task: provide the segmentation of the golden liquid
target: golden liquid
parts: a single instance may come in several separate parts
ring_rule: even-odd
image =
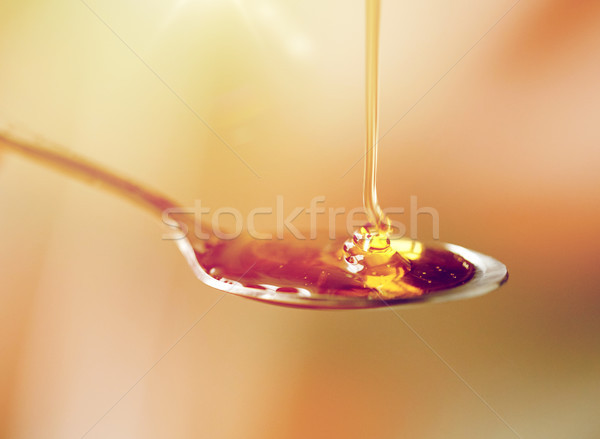
[[[349,298],[371,299],[373,306],[398,303],[441,290],[446,290],[466,283],[473,277],[475,270],[473,265],[460,256],[440,247],[425,246],[419,242],[403,239],[389,239],[390,222],[378,204],[376,180],[378,137],[378,67],[380,0],[366,0],[366,148],[363,193],[363,201],[369,223],[357,230],[351,239],[331,241],[287,242],[272,242],[238,239],[233,241],[210,244],[195,254],[199,262],[213,278],[229,281],[242,278],[240,282],[248,288],[265,289],[274,285],[278,286],[277,293],[286,294],[306,294],[316,296],[343,296]],[[336,307],[344,308],[341,301]],[[320,307],[304,304],[299,306]],[[347,307],[353,307],[350,300]]]
[[[390,239],[384,234],[373,233],[364,226],[349,239],[300,241],[295,239],[263,241],[241,236],[233,240],[220,240],[213,236],[206,240],[197,238],[193,232],[195,224],[192,216],[174,213],[169,217],[176,221],[181,229],[189,231],[187,239],[193,250],[200,269],[225,285],[240,284],[251,290],[275,290],[277,296],[251,297],[273,303],[312,308],[360,308],[390,305],[461,285],[469,281],[475,273],[475,267],[462,257],[442,247],[426,246],[419,242],[406,239]],[[103,187],[162,218],[164,209],[177,209],[178,205],[166,197],[147,189],[81,158],[0,133],[0,145],[77,179]],[[288,303],[281,300],[281,294],[316,299],[311,301]],[[323,305],[320,299],[328,297],[348,300],[336,300],[335,305]],[[201,229],[209,230],[210,226],[205,224]]]
[[[379,42],[380,0],[366,0],[366,148],[363,193],[363,202],[369,223],[380,233],[386,233],[389,227],[389,222],[379,205],[378,201],[376,181],[378,140],[379,132],[378,99],[379,94],[378,85],[378,62]]]
[[[294,294],[317,299],[313,303],[305,302],[294,306],[320,308],[318,300],[326,297],[347,298],[346,302],[339,300],[335,307],[340,309],[357,307],[351,299],[368,299],[368,302],[362,302],[360,307],[375,307],[400,303],[416,299],[424,295],[459,286],[469,281],[475,273],[475,267],[462,257],[443,248],[425,246],[414,240],[391,240],[390,254],[380,254],[380,264],[372,263],[358,272],[349,270],[355,265],[347,263],[343,240],[327,241],[260,241],[248,238],[239,238],[234,240],[209,243],[196,252],[196,260],[212,278],[226,282],[239,283],[248,288],[262,290],[277,288],[276,293],[290,295]],[[279,301],[277,297],[258,299],[273,302]]]
[[[300,295],[318,300],[292,305],[317,308],[321,306],[318,299],[325,297],[347,298],[327,307],[347,308],[379,306],[398,303],[442,290],[446,290],[467,283],[475,274],[475,267],[462,257],[440,246],[426,246],[417,241],[389,238],[390,224],[378,204],[376,185],[378,125],[378,61],[380,0],[367,0],[366,65],[366,118],[367,136],[363,199],[369,222],[348,239],[328,240],[277,240],[265,241],[242,237],[232,240],[220,240],[213,236],[208,240],[199,239],[189,232],[187,236],[201,270],[213,278],[226,284],[240,284],[251,290],[268,290],[280,295]],[[0,134],[0,144],[70,175],[89,182],[98,183],[161,217],[165,209],[176,208],[177,204],[165,197],[77,157]],[[171,215],[182,230],[193,231],[195,224],[188,215]],[[283,304],[277,297],[265,298],[253,298]],[[353,299],[369,299],[353,303]]]

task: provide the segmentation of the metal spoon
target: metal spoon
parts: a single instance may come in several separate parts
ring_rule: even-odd
[[[279,305],[308,308],[331,309],[356,309],[375,308],[459,299],[481,295],[496,289],[507,280],[508,274],[505,265],[490,257],[456,245],[440,243],[426,245],[418,242],[421,249],[449,251],[468,262],[473,268],[472,276],[464,284],[419,295],[404,295],[389,297],[385,290],[365,289],[366,294],[343,294],[322,283],[291,282],[287,277],[291,270],[281,272],[280,277],[271,282],[256,283],[247,279],[256,276],[256,268],[264,265],[265,259],[259,252],[251,253],[254,244],[251,240],[240,238],[229,243],[223,243],[213,236],[206,240],[200,239],[194,234],[187,234],[174,241],[197,278],[207,285],[234,295]],[[182,215],[180,206],[166,197],[123,178],[91,162],[56,147],[42,145],[40,141],[0,131],[0,146],[78,179],[89,183],[98,184],[148,210],[164,220],[165,212],[170,213],[169,218],[179,230],[194,230],[196,223],[189,215]],[[250,252],[256,259],[246,263],[246,268],[240,270],[236,276],[225,276],[214,274],[215,269],[201,263],[216,248],[227,244],[235,256],[242,252]],[[281,267],[288,266],[298,260],[287,256],[290,243],[286,241],[270,241],[269,262],[281,263]],[[322,261],[316,261],[307,268],[305,279],[315,270],[322,270],[328,276],[347,276],[349,286],[356,278],[333,265]],[[327,254],[334,254],[336,246],[341,247],[341,242],[320,243],[316,242],[296,243],[294,249],[296,255],[315,251],[319,245],[329,245],[332,249]],[[415,243],[408,240],[398,240],[397,245],[411,245]],[[339,279],[332,285],[341,285]]]

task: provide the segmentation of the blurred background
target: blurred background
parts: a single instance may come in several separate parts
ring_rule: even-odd
[[[599,266],[600,170],[600,3],[596,1],[538,0],[514,1],[383,1],[381,38],[381,135],[379,183],[382,206],[408,206],[411,194],[440,213],[440,238],[495,256],[509,267],[511,279],[500,290],[478,299],[396,310],[335,312],[286,309],[224,295],[198,282],[172,242],[161,240],[162,230],[155,218],[117,198],[0,149],[0,438],[127,438],[198,437],[221,438],[597,438],[600,434]],[[314,196],[326,195],[328,207],[360,207],[364,141],[364,5],[362,1],[184,0],[3,1],[0,5],[0,125],[30,131],[193,206],[195,199],[212,208],[232,206],[246,212],[257,206],[275,206],[276,195],[284,195],[286,206],[307,206]],[[425,216],[419,224],[419,238],[431,240],[431,224]]]

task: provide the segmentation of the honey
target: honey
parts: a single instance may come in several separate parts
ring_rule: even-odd
[[[506,267],[489,257],[455,246],[442,244],[426,245],[418,241],[393,237],[391,223],[379,206],[376,183],[378,136],[378,61],[380,0],[366,0],[366,145],[363,200],[368,222],[348,237],[309,239],[280,239],[260,240],[245,236],[229,239],[218,239],[214,234],[203,239],[190,232],[200,225],[190,216],[175,213],[169,217],[172,225],[183,233],[176,242],[197,277],[210,286],[249,298],[287,306],[336,309],[378,307],[423,300],[430,296],[450,292],[460,298],[485,293],[502,284],[507,278]],[[169,199],[75,156],[0,133],[0,143],[16,152],[82,180],[101,184],[108,189],[151,211],[165,222],[165,212],[179,209],[178,205]]]
[[[215,279],[232,281],[238,279],[246,288],[263,289],[277,287],[274,293],[297,294],[316,298],[330,296],[340,296],[366,299],[374,304],[393,303],[412,299],[441,290],[445,290],[462,285],[470,280],[475,270],[472,264],[460,256],[444,248],[425,247],[419,242],[400,239],[390,239],[391,223],[379,206],[376,183],[378,139],[378,65],[380,0],[366,0],[366,147],[363,192],[363,201],[369,223],[358,229],[350,239],[325,242],[313,241],[283,241],[269,242],[239,239],[211,244],[196,253],[199,264]]]

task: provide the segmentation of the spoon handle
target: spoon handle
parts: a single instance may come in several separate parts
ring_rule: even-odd
[[[0,132],[0,148],[5,147],[14,152],[89,184],[100,184],[106,189],[133,202],[137,205],[144,208],[161,217],[166,209],[178,208],[178,204],[163,195],[117,175],[92,162],[78,156],[59,147],[46,145],[41,142],[28,139],[23,136],[19,137],[7,132]]]

